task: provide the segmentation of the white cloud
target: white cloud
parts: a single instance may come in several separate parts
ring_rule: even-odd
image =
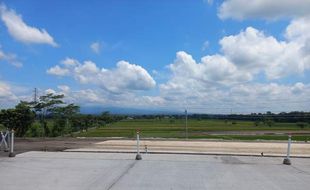
[[[91,49],[94,53],[99,54],[100,52],[101,46],[99,42],[93,42],[90,46]]]
[[[309,110],[310,85],[299,82],[293,85],[281,84],[282,78],[303,75],[310,67],[310,45],[309,28],[310,22],[305,18],[300,18],[292,21],[288,26],[284,34],[285,38],[281,41],[252,27],[249,27],[237,34],[224,37],[220,40],[221,54],[210,55],[202,57],[200,62],[196,62],[189,53],[182,52],[178,52],[175,61],[167,67],[171,70],[171,75],[168,81],[160,85],[160,96],[163,100],[164,104],[170,107],[186,107],[196,112],[228,113],[232,107],[237,112],[247,113],[261,111],[276,111]],[[258,83],[252,81],[258,81],[258,77],[266,76],[267,81],[274,80],[266,84]]]
[[[285,33],[285,37],[290,41],[295,41],[300,43],[304,43],[306,41],[310,39],[310,17],[304,17],[296,19],[295,19],[291,21],[291,22],[286,29]]]
[[[187,108],[190,112],[215,113],[229,113],[232,108],[234,113],[241,113],[262,112],[271,111],[275,112],[290,111],[301,111],[299,110],[309,111],[310,101],[309,97],[310,93],[310,84],[297,83],[292,85],[286,85],[275,83],[269,83],[265,84],[255,83],[235,84],[226,88],[216,85],[199,85],[199,83],[187,80],[183,84],[177,83],[173,85],[169,84],[161,87],[161,96],[164,101],[164,105],[168,106],[171,108]]]
[[[302,74],[305,70],[309,68],[309,50],[307,50],[306,46],[309,39],[308,33],[303,34],[296,27],[294,32],[291,28],[295,23],[294,21],[287,27],[286,31],[287,41],[279,41],[272,36],[267,36],[262,32],[254,28],[250,27],[236,35],[227,36],[220,40],[221,49],[225,57],[233,63],[242,71],[247,71],[256,74],[259,72],[264,72],[268,79],[278,79],[287,76],[297,74]],[[305,30],[310,24],[305,23],[301,30]]]
[[[132,90],[148,90],[155,87],[156,83],[147,71],[139,65],[131,64],[125,61],[119,61],[114,69],[98,68],[94,62],[90,61],[84,61],[84,63],[80,63],[74,59],[74,64],[63,64],[64,68],[57,65],[49,69],[47,73],[60,76],[64,76],[66,75],[71,76],[78,81],[83,84],[93,84],[97,85],[106,90],[116,93],[123,93],[123,91]],[[67,62],[66,60],[61,62],[62,63]]]
[[[69,103],[73,103],[77,104],[81,106],[101,106],[132,107],[150,108],[154,108],[154,106],[159,106],[164,104],[165,100],[158,96],[150,96],[138,95],[132,92],[125,92],[120,94],[112,93],[100,88],[90,89],[90,88],[74,90],[68,86],[64,85],[59,85],[57,90],[49,89],[47,90],[59,94],[65,94],[65,102]]]
[[[52,89],[48,88],[50,89],[46,89],[45,92],[45,94],[56,94],[56,91]]]
[[[18,68],[23,66],[22,62],[19,61],[16,54],[8,53],[5,52],[0,49],[0,61],[3,60]]]
[[[67,67],[71,67],[72,66],[73,67],[79,64],[80,63],[76,60],[71,58],[66,57],[68,58],[65,58],[65,59],[61,61],[61,65],[62,64]]]
[[[66,85],[60,85],[56,87],[62,91],[62,92],[66,93],[70,92],[70,87]]]
[[[237,66],[243,70],[250,70],[254,74],[255,74],[262,70],[270,68],[274,69],[273,65],[278,64],[279,55],[282,55],[286,47],[286,43],[282,43],[278,42],[275,38],[269,36],[265,36],[264,33],[257,30],[249,26],[245,31],[241,31],[239,34],[235,35],[227,36],[220,40],[220,44],[223,52],[225,56]],[[268,74],[268,78],[278,78],[279,74],[275,76]]]
[[[239,73],[236,66],[223,56],[219,55],[206,56],[202,58],[200,63],[198,63],[193,59],[191,55],[190,55],[185,52],[181,51],[177,52],[175,61],[169,67],[172,72],[172,78],[170,82],[178,82],[182,83],[182,81],[188,81],[192,80],[194,82],[201,83],[201,85],[206,85],[214,83],[224,84],[228,84],[247,81],[251,80],[252,76],[248,73]]]
[[[52,36],[44,29],[40,29],[30,26],[29,26],[23,21],[22,16],[17,14],[14,10],[10,9],[8,9],[4,4],[0,4],[0,12],[2,21],[3,21],[7,28],[9,33],[12,37],[18,41],[28,44],[32,43],[37,44],[48,44],[54,47],[58,46],[56,42],[54,40]]]
[[[13,104],[17,103],[18,99],[16,95],[13,92],[11,85],[3,81],[0,81],[0,100],[1,108],[12,106],[11,104]]]
[[[47,73],[53,75],[61,76],[65,76],[69,74],[69,70],[67,68],[63,68],[58,65],[55,66],[47,70]]]
[[[225,0],[220,6],[218,12],[218,16],[222,19],[226,19],[230,18],[239,20],[260,18],[273,20],[283,18],[293,18],[306,16],[310,15],[310,0],[250,0],[252,1],[244,0]]]

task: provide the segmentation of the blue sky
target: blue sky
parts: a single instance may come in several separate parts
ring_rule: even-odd
[[[51,92],[65,94],[67,102],[73,102],[83,106],[107,106],[179,110],[186,108],[193,112],[212,113],[226,113],[233,109],[238,113],[261,112],[270,110],[275,112],[300,110],[309,111],[310,79],[309,75],[310,63],[310,37],[309,0],[298,0],[293,4],[290,0],[279,1],[255,0],[250,3],[244,0],[209,1],[205,0],[181,1],[174,0],[166,1],[131,1],[127,0],[113,1],[23,1],[11,0],[1,2],[0,41],[0,99],[1,107],[10,107],[20,100],[30,100],[35,87],[39,89],[40,94]]]

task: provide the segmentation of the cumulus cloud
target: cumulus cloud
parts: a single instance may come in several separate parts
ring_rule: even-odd
[[[285,33],[285,37],[290,41],[294,41],[302,43],[310,39],[310,26],[309,21],[310,23],[310,17],[301,17],[303,18],[299,18],[292,20],[286,29]]]
[[[7,28],[9,33],[12,37],[18,41],[28,44],[34,43],[35,44],[48,44],[54,47],[58,46],[51,35],[44,29],[39,29],[28,25],[23,21],[22,16],[17,14],[14,10],[10,9],[8,9],[4,4],[0,4],[0,12],[1,18]]]
[[[272,109],[280,111],[304,110],[308,110],[309,102],[310,84],[304,84],[299,82],[291,85],[277,84],[278,83],[260,84],[258,83],[241,85],[231,88],[230,93],[234,100],[234,102],[239,102],[239,105],[245,107],[252,107],[253,110],[263,108],[267,111],[267,109]]]
[[[99,42],[93,42],[90,46],[91,49],[94,53],[99,54],[100,52],[101,46]]]
[[[65,96],[64,100],[68,103],[76,103],[83,107],[84,106],[106,106],[129,107],[135,107],[135,108],[139,107],[148,108],[146,107],[154,108],[154,106],[158,106],[163,105],[165,101],[162,97],[157,96],[153,96],[137,95],[136,93],[129,91],[122,93],[111,93],[103,89],[99,88],[74,89],[73,89],[66,85],[60,85],[55,89],[47,89],[48,91],[53,92],[57,94],[64,94]]]
[[[66,85],[60,85],[56,87],[62,91],[62,92],[66,93],[70,92],[70,87]]]
[[[239,20],[260,18],[273,20],[283,18],[292,18],[308,16],[310,15],[310,0],[297,0],[291,1],[293,0],[250,0],[252,1],[244,0],[225,0],[220,6],[218,12],[218,16],[222,19],[226,19],[230,18]]]
[[[10,103],[16,103],[18,99],[16,95],[13,92],[11,85],[10,85],[7,83],[3,81],[0,81],[0,101],[1,107],[4,106],[9,106]]]
[[[45,90],[45,94],[56,94],[56,91],[50,88]]]
[[[225,0],[220,6],[218,12],[219,17],[223,19],[231,18],[240,20],[257,18],[264,19],[274,19],[285,18],[292,19],[284,32],[284,40],[278,40],[274,37],[266,34],[252,27],[247,28],[236,35],[227,36],[220,40],[221,49],[224,56],[234,64],[242,71],[249,71],[254,75],[262,71],[266,75],[268,79],[279,79],[291,75],[303,74],[310,66],[310,1],[306,0],[298,0],[294,1],[286,0],[277,1],[261,0],[254,0],[249,2],[245,0]],[[248,6],[243,6],[245,4]]]
[[[7,62],[12,65],[19,68],[20,67],[24,66],[23,65],[21,61],[19,61],[17,55],[12,53],[7,53],[5,52],[0,49],[0,61],[2,60]]]
[[[292,20],[284,32],[284,37],[282,41],[276,38],[252,27],[249,27],[237,34],[223,37],[219,42],[220,46],[220,53],[202,57],[198,63],[190,54],[181,51],[177,53],[176,58],[173,63],[168,66],[171,75],[168,81],[159,85],[160,89],[160,97],[171,106],[181,106],[189,108],[198,112],[205,112],[211,109],[210,113],[224,113],[233,108],[245,113],[270,110],[277,111],[308,110],[310,93],[310,85],[299,82],[295,84],[281,84],[282,79],[286,77],[302,75],[310,69],[310,54],[309,19],[304,17]],[[268,83],[257,83],[259,77],[265,77]]]
[[[94,62],[90,61],[85,61],[81,63],[73,59],[67,58],[63,61],[61,61],[63,67],[57,65],[47,70],[48,75],[49,74],[60,76],[71,76],[82,84],[93,84],[97,85],[106,90],[116,93],[120,93],[127,90],[148,90],[155,87],[156,83],[147,71],[139,65],[131,64],[125,61],[119,61],[116,66],[116,68],[111,69],[99,68]]]
[[[76,60],[71,58],[66,57],[68,58],[65,58],[65,59],[61,61],[61,65],[62,64],[67,67],[73,67],[79,64],[80,63]]]
[[[273,111],[273,112],[309,110],[310,102],[309,96],[310,92],[310,85],[299,82],[295,84],[289,85],[274,83],[260,84],[262,83],[241,83],[232,85],[224,88],[217,85],[198,85],[202,83],[190,81],[185,81],[183,85],[170,85],[161,86],[161,96],[164,100],[164,104],[170,107],[187,108],[190,112],[215,113],[229,113],[232,108],[234,113],[243,113],[260,112]]]
[[[225,37],[220,41],[221,47],[224,54],[227,58],[231,61],[239,68],[243,71],[249,71],[254,74],[256,74],[261,71],[265,72],[265,73],[269,79],[277,79],[288,75],[295,74],[299,74],[304,72],[305,67],[305,63],[301,54],[301,44],[289,41],[279,41],[271,36],[267,36],[262,32],[252,27],[248,27],[245,31],[241,31],[238,35],[233,35]]]
[[[47,73],[53,75],[61,76],[65,76],[69,74],[69,70],[67,68],[63,68],[58,65],[55,66],[47,70]]]
[[[243,82],[251,79],[251,75],[247,73],[239,73],[236,66],[223,56],[219,55],[206,56],[201,58],[201,62],[197,63],[192,57],[192,56],[185,52],[181,51],[177,52],[175,62],[169,66],[172,72],[173,77],[172,80],[184,80],[192,79],[198,82],[207,83],[218,83],[227,84],[235,82]]]
[[[169,67],[172,73],[172,78],[168,82],[170,86],[178,81],[191,80],[206,84],[211,83],[216,83],[229,85],[235,83],[247,82],[253,80],[257,74],[263,73],[269,80],[274,80],[289,76],[302,74],[308,69],[310,69],[310,36],[308,30],[310,23],[303,19],[299,21],[292,21],[285,31],[286,40],[280,41],[274,37],[266,34],[252,27],[249,27],[237,34],[223,37],[219,42],[221,49],[221,54],[208,55],[201,58],[199,64],[194,60],[190,54],[181,51],[177,53],[176,59]],[[303,23],[303,26],[295,27],[296,23]],[[177,86],[175,83],[173,86]]]

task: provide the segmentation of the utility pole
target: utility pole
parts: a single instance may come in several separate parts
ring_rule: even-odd
[[[188,118],[187,109],[185,109],[185,125],[186,135],[186,139],[188,139],[188,131],[187,120]]]
[[[34,103],[37,103],[37,95],[38,93],[37,88],[34,88],[34,98],[33,96],[34,100],[33,99]]]

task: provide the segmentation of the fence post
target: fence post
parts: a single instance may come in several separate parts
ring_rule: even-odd
[[[286,158],[283,160],[283,164],[287,165],[291,165],[290,157],[291,147],[291,135],[288,136],[288,141],[287,154]]]
[[[15,157],[14,148],[14,130],[12,129],[10,134],[8,135],[12,135],[11,136],[9,144],[10,142],[10,148],[9,157]]]
[[[141,154],[140,153],[140,149],[139,151],[140,145],[139,132],[138,130],[136,134],[137,136],[137,154],[135,159],[137,160],[141,160],[142,158]]]

